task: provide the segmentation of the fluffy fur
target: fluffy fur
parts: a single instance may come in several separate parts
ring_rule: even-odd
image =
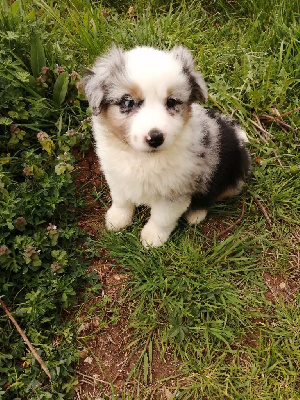
[[[179,218],[184,214],[189,223],[197,224],[205,218],[208,208],[213,202],[239,193],[250,170],[249,156],[244,144],[247,140],[245,132],[229,117],[204,108],[194,101],[207,101],[207,88],[201,74],[195,71],[193,57],[186,48],[180,46],[168,51],[162,51],[149,47],[138,47],[126,52],[113,46],[107,54],[97,59],[95,65],[84,80],[85,92],[93,114],[92,121],[97,154],[111,191],[112,205],[106,215],[106,225],[108,229],[119,230],[131,223],[136,205],[145,204],[151,208],[151,216],[141,233],[141,240],[144,246],[159,246],[166,242],[176,225]]]

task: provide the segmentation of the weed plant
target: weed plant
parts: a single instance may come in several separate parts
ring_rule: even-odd
[[[248,133],[253,164],[252,178],[241,197],[214,206],[205,225],[208,229],[189,227],[182,221],[169,242],[160,249],[144,250],[138,241],[139,230],[145,221],[142,213],[136,215],[133,226],[118,234],[100,232],[100,239],[88,238],[86,254],[98,255],[98,248],[105,248],[117,265],[123,266],[131,277],[122,294],[131,312],[130,324],[137,336],[132,348],[141,355],[127,378],[135,378],[135,391],[124,390],[119,396],[124,399],[156,398],[156,393],[151,391],[151,366],[153,345],[159,346],[162,354],[171,349],[178,364],[176,387],[170,387],[171,399],[296,399],[300,397],[299,381],[300,337],[299,293],[295,290],[287,302],[280,298],[273,302],[267,300],[264,273],[283,276],[283,284],[295,283],[299,287],[299,208],[300,203],[299,112],[295,111],[299,106],[300,52],[299,3],[291,0],[169,2],[154,0],[147,2],[113,1],[17,1],[8,6],[4,0],[1,15],[0,85],[1,95],[0,239],[1,295],[47,363],[53,378],[51,386],[5,316],[1,314],[1,337],[0,392],[4,399],[21,398],[35,399],[72,397],[77,381],[72,369],[77,356],[75,323],[61,322],[62,311],[74,303],[86,269],[78,248],[79,235],[75,221],[76,204],[71,176],[75,160],[72,150],[75,146],[89,146],[90,129],[77,74],[93,63],[96,57],[113,43],[129,48],[138,45],[150,45],[168,49],[177,44],[183,44],[190,48],[209,86],[209,105],[234,116]],[[246,207],[243,217],[230,236],[219,238],[217,225],[220,219],[229,225],[239,218],[242,201]],[[111,304],[113,316],[112,323],[117,323],[115,304]],[[277,114],[284,115],[282,124],[275,118]],[[170,378],[159,384],[168,386]]]
[[[75,186],[71,175],[74,165],[73,148],[85,148],[90,142],[89,125],[82,102],[83,96],[79,86],[80,79],[70,55],[62,52],[47,26],[47,19],[38,16],[38,10],[19,1],[1,10],[0,29],[0,90],[1,94],[0,119],[0,295],[3,302],[7,305],[33,345],[43,358],[53,378],[51,385],[45,383],[45,376],[40,367],[5,314],[1,311],[0,322],[1,359],[0,370],[0,397],[5,399],[32,398],[33,392],[37,398],[64,398],[74,385],[74,378],[71,374],[77,352],[73,342],[73,333],[68,323],[62,323],[63,310],[77,303],[78,289],[86,282],[86,264],[79,249],[82,239],[76,225],[76,213]]]

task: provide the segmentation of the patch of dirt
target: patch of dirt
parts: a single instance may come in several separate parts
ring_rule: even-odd
[[[300,289],[299,281],[293,281],[290,279],[285,279],[281,272],[273,276],[268,271],[263,274],[263,278],[268,289],[268,290],[265,294],[266,299],[270,301],[279,303],[281,301],[285,303],[292,304],[296,296]]]
[[[79,382],[77,389],[78,398],[82,399],[87,399],[88,394],[94,398],[101,395],[112,393],[111,384],[119,395],[125,389],[129,390],[133,394],[136,390],[134,376],[128,379],[131,370],[135,367],[140,356],[142,355],[141,382],[143,382],[144,366],[143,348],[139,349],[131,348],[129,346],[133,339],[132,333],[128,327],[128,316],[125,311],[123,316],[122,312],[118,320],[118,324],[114,326],[109,326],[98,335],[89,340],[88,346],[93,352],[95,357],[90,356],[90,351],[83,354],[78,367],[78,374]],[[159,394],[167,385],[160,383],[161,379],[177,374],[172,355],[167,353],[162,357],[158,348],[154,345],[152,365],[149,365],[149,369],[146,383],[149,395],[155,391]],[[175,387],[174,380],[168,383]],[[152,398],[160,398],[161,396]]]
[[[99,230],[103,229],[104,215],[106,211],[104,204],[110,205],[110,201],[109,190],[105,180],[105,178],[100,168],[98,160],[94,151],[91,147],[87,152],[81,155],[74,171],[76,175],[75,182],[79,196],[84,203],[78,210],[79,222],[79,226],[83,228],[88,233],[94,236],[99,235]],[[103,206],[101,203],[102,200]]]
[[[233,234],[234,230],[235,225],[236,227],[235,221],[231,221],[229,218],[224,218],[222,219],[211,216],[209,216],[206,222],[200,225],[198,229],[201,230],[201,233],[208,238],[209,238],[213,239],[216,234],[219,240],[224,240],[226,239]]]

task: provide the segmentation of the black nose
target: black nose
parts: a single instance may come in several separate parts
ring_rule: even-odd
[[[146,137],[146,141],[151,147],[156,148],[160,146],[161,146],[164,141],[164,138],[163,133],[155,130],[156,131],[150,131],[148,135]]]

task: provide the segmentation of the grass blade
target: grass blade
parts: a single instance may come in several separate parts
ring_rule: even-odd
[[[43,44],[38,34],[34,33],[33,33],[31,37],[31,67],[33,75],[36,79],[39,76],[43,67],[46,66],[46,59]]]

